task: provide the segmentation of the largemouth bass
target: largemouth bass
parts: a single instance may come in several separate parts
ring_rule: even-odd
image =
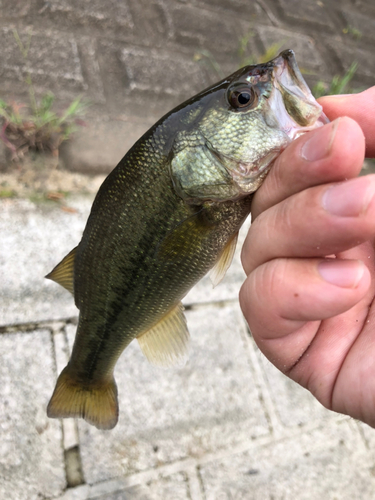
[[[115,365],[122,352],[133,339],[137,339],[144,354],[154,364],[164,366],[183,362],[186,358],[189,335],[180,299],[213,267],[215,283],[222,278],[231,262],[239,229],[250,212],[252,194],[260,186],[275,159],[294,138],[328,121],[303,79],[292,51],[287,50],[268,63],[244,67],[169,112],[141,137],[104,181],[96,197],[81,241],[48,276],[72,292],[79,311],[78,327],[70,361],[60,375],[47,410],[49,417],[81,417],[101,430],[113,428],[118,420],[117,390],[113,374]]]

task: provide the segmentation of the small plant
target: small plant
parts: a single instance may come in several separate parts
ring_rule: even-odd
[[[321,97],[325,95],[334,95],[346,93],[353,93],[354,89],[351,89],[349,85],[355,74],[358,67],[358,63],[354,62],[347,71],[344,76],[335,75],[329,84],[320,81],[313,87],[312,92],[315,98]]]
[[[84,113],[88,105],[82,102],[81,96],[77,98],[63,111],[59,114],[52,109],[55,99],[54,95],[48,91],[38,103],[31,77],[31,73],[28,67],[28,54],[31,42],[30,34],[25,45],[21,40],[17,31],[13,29],[13,34],[25,62],[27,75],[25,79],[28,88],[29,98],[29,104],[20,104],[13,101],[7,101],[0,99],[0,114],[1,122],[0,138],[10,151],[12,160],[18,160],[30,151],[43,152],[50,152],[53,156],[58,157],[58,153],[61,143],[69,139],[72,133],[76,131],[79,125],[85,125],[79,117]]]
[[[349,26],[347,26],[347,27],[343,29],[343,33],[351,35],[354,39],[359,40],[362,36],[362,32],[356,28]]]
[[[239,43],[238,55],[239,61],[239,66],[241,67],[249,65],[261,64],[269,61],[275,58],[279,53],[282,46],[284,42],[282,41],[271,45],[266,48],[265,52],[258,57],[251,56],[247,55],[247,45],[249,41],[254,35],[254,34],[251,30],[248,34],[240,38]]]

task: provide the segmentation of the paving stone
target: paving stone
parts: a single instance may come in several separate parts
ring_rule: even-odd
[[[204,88],[206,84],[203,73],[200,66],[187,58],[182,58],[180,54],[171,54],[167,52],[149,50],[137,49],[129,47],[122,50],[121,55],[121,60],[125,66],[125,69],[128,75],[132,96],[140,94],[144,105],[147,105],[148,101],[152,95],[177,95],[185,99],[189,98]]]
[[[135,41],[144,45],[160,45],[168,36],[169,30],[168,17],[162,2],[158,0],[140,0],[136,2],[124,0],[120,2],[113,0],[108,0],[104,2],[100,0],[84,0],[80,2],[73,0],[52,0],[45,3],[45,8],[42,13],[45,18],[65,27],[70,30],[74,27],[79,29],[80,33],[101,35],[105,33],[118,40]]]
[[[82,129],[76,136],[75,140],[66,145],[62,152],[61,156],[67,169],[72,171],[92,174],[112,171],[120,160],[139,138],[151,127],[154,122],[149,120],[149,122],[124,119],[119,115],[117,119],[107,120],[91,120],[89,127]]]
[[[374,459],[373,453],[366,450],[354,426],[346,420],[337,423],[332,421],[322,429],[317,429],[257,448],[202,466],[200,470],[206,500],[223,500],[227,499],[246,500],[276,500],[297,498],[301,500],[308,500],[321,498],[347,500],[358,498],[362,500],[371,500],[374,494],[375,478],[373,473]]]
[[[346,28],[353,28],[358,30],[359,35],[360,39],[362,36],[374,40],[375,38],[375,19],[357,12],[350,11],[344,10],[340,10],[341,15],[343,16],[347,24]],[[350,33],[347,34],[350,36]]]
[[[205,11],[201,9],[198,10],[185,5],[180,5],[169,9],[173,21],[174,31],[174,37],[177,43],[185,46],[193,46],[195,51],[199,46],[210,51],[214,54],[225,54],[231,57],[236,56],[239,48],[239,41],[243,35],[247,34],[250,28],[250,24],[244,19],[239,20],[230,16],[224,16],[220,13]]]
[[[190,359],[184,368],[163,370],[151,366],[142,355],[136,341],[130,345],[117,363],[115,374],[119,393],[120,417],[118,425],[110,432],[100,431],[80,420],[79,429],[84,476],[90,484],[137,471],[145,470],[188,457],[200,457],[206,453],[237,445],[268,433],[268,426],[249,364],[243,342],[245,333],[242,317],[238,306],[206,307],[193,311],[187,311],[187,319],[192,338]],[[73,340],[73,328],[69,327],[69,339]]]
[[[305,0],[301,2],[298,0],[278,0],[283,12],[285,18],[296,23],[301,24],[307,23],[308,24],[313,23],[332,30],[334,27],[333,23],[325,6],[323,1],[315,0]]]
[[[35,0],[13,0],[11,3],[6,0],[2,0],[0,3],[0,17],[7,18],[17,17],[18,19],[27,16],[32,8],[35,8]]]
[[[311,393],[281,373],[275,366],[271,364],[255,345],[254,342],[254,347],[266,381],[275,408],[282,425],[286,427],[302,426],[320,420],[325,421],[329,419],[339,419],[338,414],[328,410],[319,403],[311,394]]]
[[[295,52],[297,61],[301,69],[305,69],[320,74],[326,71],[324,63],[316,47],[315,42],[312,38],[303,34],[282,29],[261,26],[256,28],[262,43],[265,50],[274,44],[278,44],[280,47],[280,51],[287,49],[291,49]]]
[[[183,473],[177,473],[170,476],[163,477],[155,481],[150,481],[145,484],[139,485],[116,491],[109,491],[97,497],[93,488],[89,498],[93,500],[177,500],[190,500],[189,487],[187,476]],[[104,490],[106,483],[103,483]]]
[[[52,345],[49,331],[37,330],[32,333],[22,333],[2,334],[0,338],[0,377],[1,381],[0,392],[0,479],[0,499],[30,500],[59,495],[65,487],[65,476],[63,454],[61,444],[62,439],[60,422],[47,419],[46,408],[53,386],[53,382],[55,378]]]
[[[372,52],[368,50],[364,50],[348,44],[344,44],[337,40],[330,39],[326,40],[327,46],[332,49],[341,63],[343,69],[343,73],[347,71],[353,62],[357,62],[358,66],[355,76],[355,81],[359,82],[361,78],[364,84],[366,80],[370,85],[374,83],[375,67],[375,59]]]
[[[375,446],[375,429],[362,422],[358,421],[357,422],[358,427],[359,425],[360,431],[368,449],[370,450],[374,450]],[[374,470],[374,475],[375,473],[375,468]]]
[[[0,232],[2,236],[0,242],[0,266],[2,278],[2,284],[0,292],[0,324],[6,324],[64,318],[77,315],[72,296],[60,286],[44,277],[80,240],[92,203],[92,197],[69,201],[71,207],[76,209],[76,213],[69,213],[48,204],[41,204],[37,205],[27,200],[1,200],[0,205]]]
[[[208,86],[205,69],[190,57],[182,54],[121,45],[113,42],[104,41],[99,44],[98,54],[101,71],[104,76],[104,90],[112,112],[118,114],[133,115],[139,119],[156,121],[164,114],[182,102]]]
[[[22,42],[26,46],[29,38],[28,31],[32,34],[26,63],[14,37],[12,29],[6,28],[0,28],[0,42],[2,49],[2,62],[0,69],[1,89],[13,92],[28,89],[25,79],[27,75],[27,69],[30,73],[35,87],[43,87],[46,91],[59,92],[59,97],[63,98],[68,93],[85,91],[87,87],[83,77],[76,41],[72,34],[67,34],[63,37],[47,31],[42,34],[29,29],[18,29]]]
[[[224,9],[227,11],[232,11],[237,14],[239,19],[243,20],[244,19],[254,22],[268,22],[269,20],[266,15],[264,11],[257,2],[249,2],[246,0],[230,0],[232,1],[224,0],[195,0],[187,3],[193,3],[201,8],[208,7]]]

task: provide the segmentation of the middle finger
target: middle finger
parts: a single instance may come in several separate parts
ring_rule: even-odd
[[[339,184],[319,186],[307,189],[292,196],[262,213],[255,220],[251,226],[242,250],[242,264],[247,275],[258,266],[272,259],[282,257],[320,257],[344,251],[372,238],[375,231],[375,174],[353,179]]]

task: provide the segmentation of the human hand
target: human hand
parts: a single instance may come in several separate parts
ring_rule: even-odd
[[[272,363],[288,376],[306,388],[327,408],[359,419],[375,427],[375,221],[375,174],[357,178],[366,152],[366,157],[375,157],[375,87],[356,95],[327,97],[320,100],[325,112],[332,122],[297,139],[280,155],[265,181],[254,197],[252,207],[252,223],[242,251],[242,261],[247,277],[240,293],[241,306],[257,345]]]

